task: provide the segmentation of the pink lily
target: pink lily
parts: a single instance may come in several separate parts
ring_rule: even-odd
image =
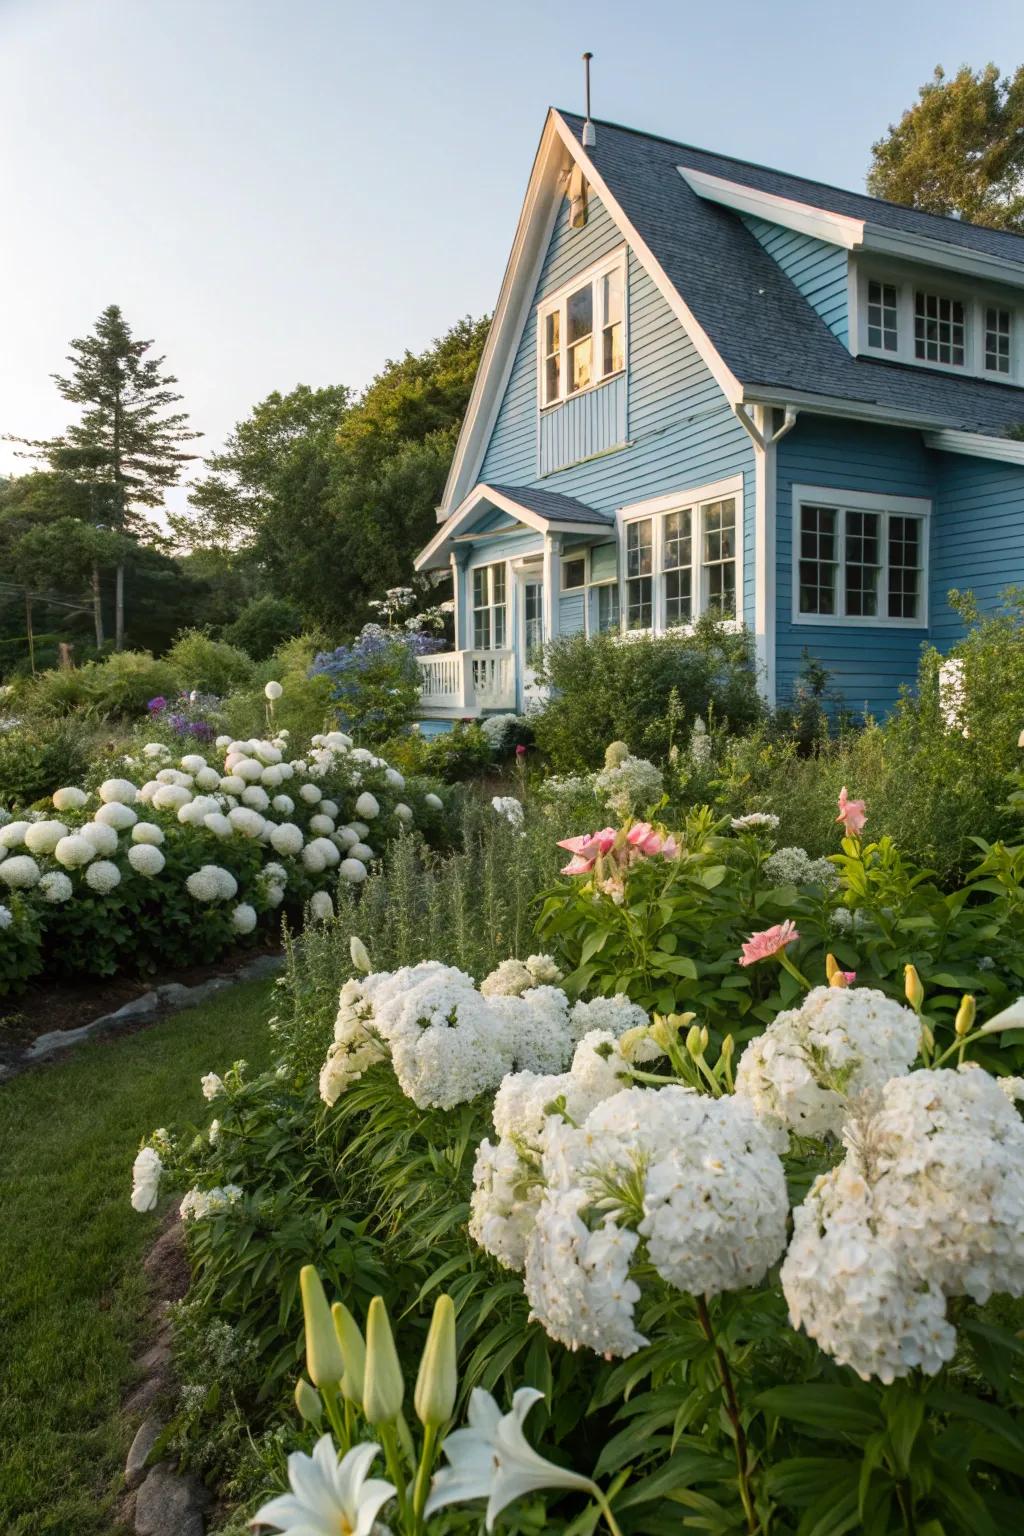
[[[573,876],[589,873],[594,867],[596,861],[594,858],[586,859],[576,853],[568,864],[561,869],[560,874]]]
[[[787,946],[799,940],[800,936],[795,924],[792,920],[787,920],[780,924],[753,935],[742,944],[740,965],[749,966],[784,951]]]
[[[838,798],[838,814],[835,820],[843,824],[846,836],[858,836],[864,828],[867,819],[866,804],[863,800],[851,800],[848,796],[847,786],[843,785]]]

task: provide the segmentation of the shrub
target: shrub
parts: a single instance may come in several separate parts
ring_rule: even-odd
[[[185,690],[220,695],[226,694],[234,688],[243,686],[253,677],[254,669],[252,658],[243,650],[222,640],[214,640],[205,631],[197,629],[185,629],[177,636],[167,655],[167,662],[173,667]]]
[[[337,715],[332,705],[330,679],[323,675],[308,675],[314,657],[322,646],[322,636],[303,634],[285,641],[256,670],[250,686],[236,690],[220,702],[227,729],[236,736],[261,735],[267,728],[267,699],[264,692],[265,683],[274,680],[284,688],[283,696],[273,704],[272,718],[274,730],[289,730],[293,747],[306,742],[314,735],[337,726]]]
[[[299,634],[302,626],[300,613],[288,600],[267,595],[248,602],[241,610],[234,622],[222,631],[222,639],[257,661],[266,660],[286,640]]]
[[[493,766],[494,759],[490,743],[481,726],[475,723],[459,721],[450,728],[429,736],[416,731],[391,740],[386,749],[391,760],[404,771],[427,774],[449,783],[462,782],[481,775]]]
[[[444,643],[418,631],[385,630],[374,624],[367,624],[356,641],[316,655],[310,672],[329,678],[331,693],[341,724],[360,739],[380,744],[409,726],[419,705],[419,673],[415,658],[444,649]]]
[[[10,810],[19,805],[29,805],[83,776],[88,766],[87,738],[81,729],[65,724],[41,726],[28,723],[0,731],[0,806]]]
[[[544,681],[553,689],[550,701],[532,718],[537,744],[558,773],[600,766],[607,743],[621,738],[636,755],[662,760],[698,715],[706,719],[710,713],[736,731],[743,731],[761,716],[750,638],[708,618],[699,620],[690,634],[673,633],[657,638],[645,635],[624,639],[613,635],[573,636],[557,639],[544,654]]]

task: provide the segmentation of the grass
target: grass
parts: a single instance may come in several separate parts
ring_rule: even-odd
[[[187,1010],[139,1033],[82,1046],[65,1062],[24,1075],[0,1086],[0,1528],[8,1536],[41,1536],[46,1533],[104,1536],[122,1530],[115,1516],[124,1458],[137,1424],[124,1419],[119,1406],[137,1378],[133,1360],[147,1340],[147,1295],[141,1261],[160,1229],[160,1212],[140,1216],[129,1207],[130,1167],[140,1140],[156,1126],[212,1118],[199,1090],[199,1076],[243,1056],[255,1070],[266,1066],[271,1053],[265,1025],[271,1011],[272,983],[255,982],[228,989],[203,1007]]]

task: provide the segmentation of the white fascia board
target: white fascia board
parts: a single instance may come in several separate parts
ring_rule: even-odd
[[[1024,262],[970,250],[939,240],[896,231],[865,223],[862,250],[871,254],[909,261],[1008,286],[1024,287]]]
[[[628,218],[591,159],[558,111],[552,109],[551,117],[558,135],[569,153],[582,169],[587,181],[601,200],[631,249],[679,320],[699,354],[731,405],[741,398],[741,386],[646,243]]]
[[[926,433],[924,440],[927,447],[941,451],[1024,465],[1024,441],[995,437],[984,434],[947,429]]]
[[[415,559],[414,567],[418,572],[444,561],[446,546],[453,542],[481,505],[486,504],[505,512],[521,525],[536,532],[578,533],[583,537],[599,537],[614,538],[615,530],[613,524],[596,521],[592,523],[570,520],[548,519],[521,505],[512,498],[484,483],[479,483],[442,524],[431,540]]]
[[[941,420],[927,414],[864,402],[771,386],[746,386],[743,391],[742,404],[792,406],[808,413],[885,425],[935,431],[943,429],[944,424]]]
[[[440,522],[449,517],[476,481],[517,352],[518,341],[527,319],[562,195],[558,177],[565,157],[549,111],[534,161],[516,233],[437,516]]]
[[[830,244],[856,250],[863,241],[864,221],[834,213],[683,166],[677,166],[679,173],[697,195],[742,213],[812,236]]]

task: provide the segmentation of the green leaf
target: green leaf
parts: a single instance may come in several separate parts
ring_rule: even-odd
[[[779,1417],[808,1425],[823,1433],[845,1434],[856,1440],[868,1436],[881,1426],[876,1400],[869,1391],[835,1385],[803,1385],[777,1387],[759,1395],[755,1400],[756,1406]]]

